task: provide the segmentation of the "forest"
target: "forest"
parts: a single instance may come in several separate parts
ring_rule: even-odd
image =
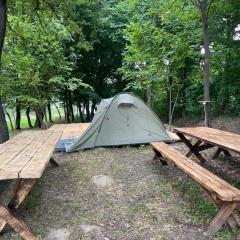
[[[0,0],[0,86],[1,90],[0,99],[0,142],[5,142],[9,137],[9,129],[21,129],[21,116],[26,114],[29,128],[46,128],[46,122],[53,122],[52,115],[53,109],[60,113],[60,107],[65,111],[62,118],[69,122],[88,122],[92,119],[96,106],[102,98],[111,97],[120,92],[132,92],[141,97],[162,119],[171,122],[177,118],[203,118],[204,112],[202,101],[208,104],[211,117],[224,115],[238,116],[240,111],[240,0],[101,0],[71,0],[67,1],[53,0]],[[31,119],[30,115],[35,115],[35,122]]]

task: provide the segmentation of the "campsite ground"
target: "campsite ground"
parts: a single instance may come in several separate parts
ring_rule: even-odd
[[[136,148],[131,147],[115,148],[102,148],[70,154],[56,153],[55,158],[60,164],[60,168],[53,168],[49,166],[44,175],[36,185],[27,200],[17,213],[18,217],[23,219],[30,228],[45,240],[68,240],[87,239],[106,240],[110,239],[123,240],[144,240],[148,239],[157,240],[164,239],[199,240],[204,239],[203,231],[217,211],[201,194],[197,186],[178,169],[170,166],[152,165],[151,160],[154,154],[149,146],[141,146]],[[217,160],[208,160],[207,167],[230,182],[238,184],[240,180],[240,170],[238,158],[233,161],[221,158]],[[231,233],[226,227],[214,239],[237,239],[238,232]],[[7,240],[19,239],[17,235],[8,227],[5,234],[1,235],[0,239]],[[1,197],[6,202],[6,194],[11,194],[5,192],[6,184],[13,184],[10,182],[1,182]],[[182,152],[186,150],[181,143],[177,143],[173,145]],[[209,149],[207,154],[211,153]]]

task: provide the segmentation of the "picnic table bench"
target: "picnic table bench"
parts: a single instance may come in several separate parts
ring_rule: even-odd
[[[222,151],[226,156],[231,156],[230,151],[240,154],[240,135],[220,130],[212,128],[204,127],[188,127],[186,128],[174,128],[174,131],[179,137],[186,145],[190,149],[186,154],[187,157],[190,157],[193,153],[201,162],[205,162],[206,160],[200,153],[200,152],[210,148],[217,147],[217,149],[212,158],[217,158]],[[193,145],[187,137],[188,136],[198,139],[194,145]]]
[[[0,145],[0,180],[5,180],[9,179],[16,180],[16,183],[13,195],[7,207],[0,203],[0,233],[7,223],[24,239],[29,240],[34,240],[38,239],[23,222],[17,219],[12,212],[18,208],[30,191],[37,179],[41,178],[44,170],[49,162],[55,166],[58,166],[57,162],[51,157],[56,143],[59,139],[62,133],[59,131],[51,131],[44,130],[40,131],[26,131],[19,134],[3,144]]]
[[[170,161],[188,175],[199,184],[201,188],[206,196],[219,210],[217,214],[210,224],[207,231],[204,234],[208,236],[212,236],[220,229],[226,221],[232,229],[236,229],[239,225],[234,215],[234,211],[238,205],[240,201],[240,190],[236,188],[220,178],[215,175],[206,169],[182,154],[173,148],[166,144],[161,142],[152,142],[151,145],[155,153],[154,160],[160,159],[162,163],[167,164],[166,160]]]

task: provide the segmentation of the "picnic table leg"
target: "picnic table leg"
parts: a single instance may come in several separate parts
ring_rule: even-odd
[[[223,205],[216,216],[211,223],[206,233],[204,233],[208,236],[212,236],[216,234],[215,233],[219,230],[220,230],[223,225],[228,219],[230,217],[237,206],[237,204],[233,202],[231,203],[224,203]]]
[[[203,141],[199,140],[193,145],[193,149],[196,149],[202,142]],[[186,157],[190,157],[191,156],[193,152],[190,150],[185,154]]]
[[[232,156],[230,152],[228,150],[222,149],[223,153],[224,151],[225,156],[230,157]]]
[[[194,145],[192,145],[190,141],[181,133],[178,132],[176,133],[182,141],[186,144],[189,149],[189,151],[195,155],[201,162],[205,162],[206,160],[199,152],[195,147],[194,149]],[[199,142],[198,144],[200,144]],[[187,154],[189,154],[188,152]]]
[[[231,157],[232,156],[230,152],[228,150],[224,149],[223,149],[219,147],[216,151],[212,157],[212,159],[213,159],[217,158],[222,151],[224,151],[222,152],[226,155],[224,156]]]
[[[37,240],[38,238],[32,233],[31,232],[27,226],[21,221],[17,219],[17,218],[13,216],[9,210],[2,205],[0,203],[0,219],[2,219],[10,225],[23,239],[28,240]]]
[[[28,194],[32,188],[36,181],[36,179],[28,179],[24,180],[22,179],[18,179],[17,185],[15,191],[15,193],[13,197],[10,201],[8,205],[8,208],[12,210],[16,210],[23,201]]]
[[[12,210],[16,210],[18,208],[25,198],[30,191],[36,181],[36,179],[27,179],[25,180],[21,179],[17,179],[16,185],[14,190],[14,194],[8,205],[8,208]],[[4,219],[0,218],[0,232],[3,230],[7,223]]]
[[[209,201],[213,203],[217,208],[221,209],[221,208],[224,204],[224,202],[219,199],[216,198],[216,196],[214,196],[207,190],[201,186],[200,186],[202,190],[205,194]],[[234,215],[235,214],[231,214],[227,220],[227,222],[231,229],[234,230],[238,228],[239,226],[239,224],[237,220]]]
[[[155,154],[152,160],[152,164],[156,164],[159,159],[162,164],[163,165],[169,165],[167,163],[163,158],[162,154],[156,150],[154,148],[153,150]]]
[[[53,157],[50,158],[50,164],[51,162],[52,166],[57,167],[59,167],[59,165]]]
[[[221,148],[217,148],[217,149],[213,156],[212,155],[212,159],[214,159],[218,157],[222,150]]]

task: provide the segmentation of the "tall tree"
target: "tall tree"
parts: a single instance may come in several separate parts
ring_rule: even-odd
[[[0,0],[0,75],[1,73],[1,64],[2,54],[5,36],[6,34],[7,16],[7,0]],[[8,128],[7,125],[3,108],[2,97],[0,92],[0,143],[2,143],[8,140],[9,138]]]
[[[204,98],[203,105],[204,103],[205,121],[205,126],[210,127],[210,104],[209,83],[209,70],[210,56],[209,35],[209,20],[208,22],[209,16],[209,11],[213,0],[191,0],[194,5],[199,9],[201,16],[202,26],[203,30],[204,48],[204,66],[203,64],[204,70]]]

